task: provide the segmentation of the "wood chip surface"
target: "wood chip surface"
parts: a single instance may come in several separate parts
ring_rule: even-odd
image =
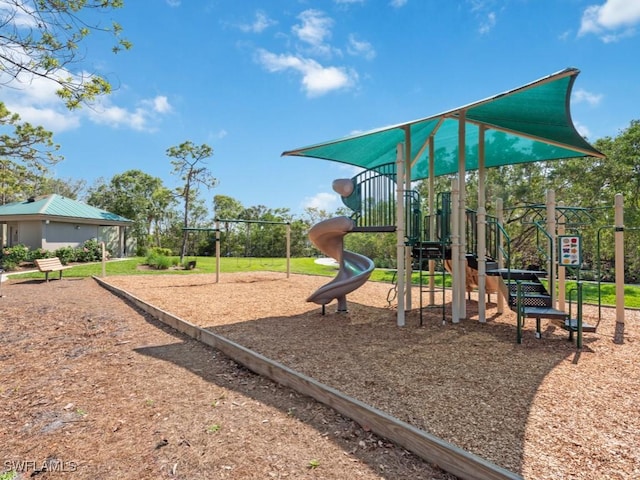
[[[349,313],[336,314],[334,304],[328,305],[324,317],[319,306],[305,302],[307,296],[331,278],[275,273],[222,274],[217,284],[214,275],[109,277],[107,281],[156,306],[221,335],[488,460],[530,479],[640,479],[640,345],[638,341],[638,311],[626,310],[624,326],[616,322],[615,309],[602,307],[600,321],[597,307],[584,307],[585,322],[598,325],[597,333],[585,333],[583,350],[578,351],[564,330],[543,319],[541,339],[535,338],[535,319],[527,320],[523,343],[516,344],[515,314],[507,310],[499,316],[494,302],[487,305],[487,323],[477,322],[477,294],[467,302],[467,319],[452,325],[447,294],[444,324],[440,308],[423,309],[423,326],[418,313],[421,292],[414,287],[411,311],[407,313],[406,326],[398,327],[389,284],[369,282],[348,296]]]

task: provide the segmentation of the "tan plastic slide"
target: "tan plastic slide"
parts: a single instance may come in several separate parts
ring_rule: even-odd
[[[309,238],[318,249],[327,256],[335,259],[339,264],[339,270],[337,276],[329,283],[321,287],[308,297],[306,301],[324,305],[329,303],[335,298],[338,302],[337,312],[347,312],[347,306],[346,295],[363,285],[369,278],[374,268],[374,262],[367,257],[344,249],[344,236],[353,229],[354,223],[351,218],[343,216],[333,218],[320,222],[312,227],[309,232]]]
[[[354,223],[352,219],[345,216],[340,216],[320,222],[312,227],[309,232],[309,237],[312,242],[321,252],[337,261],[339,265],[338,275],[329,283],[321,287],[307,298],[307,302],[313,302],[324,306],[335,298],[338,302],[338,312],[347,312],[346,295],[363,285],[369,278],[374,268],[374,262],[367,257],[356,253],[344,250],[344,236],[354,229]],[[333,181],[332,189],[344,198],[353,193],[354,185],[351,179],[337,179]]]

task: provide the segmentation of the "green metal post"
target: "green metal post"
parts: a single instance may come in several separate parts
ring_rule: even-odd
[[[582,348],[583,334],[582,309],[582,282],[578,280],[577,285],[577,319],[577,348],[580,349]]]
[[[522,295],[522,283],[519,279],[517,282],[516,297],[517,324],[517,343],[520,344],[522,343],[522,330],[524,319],[523,320]]]

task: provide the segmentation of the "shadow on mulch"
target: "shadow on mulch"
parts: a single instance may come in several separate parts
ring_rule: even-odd
[[[223,388],[235,391],[242,395],[276,409],[286,415],[295,415],[295,418],[319,432],[332,432],[325,437],[354,457],[366,464],[383,478],[390,480],[397,480],[399,473],[395,471],[381,471],[380,445],[384,446],[385,466],[411,463],[415,472],[437,471],[440,475],[428,477],[434,479],[453,480],[457,478],[400,447],[390,449],[393,445],[373,434],[367,429],[329,407],[316,402],[313,398],[303,395],[288,387],[282,386],[253,372],[209,346],[196,342],[191,338],[170,328],[144,313],[146,320],[155,327],[160,328],[181,342],[134,349],[137,353],[175,364],[208,382]],[[193,341],[202,350],[202,354],[194,355]],[[212,364],[209,360],[213,351],[218,361]]]
[[[417,311],[407,312],[406,327],[399,329],[395,323],[395,310],[350,303],[349,314],[321,314],[319,310],[298,315],[271,317],[207,329],[393,416],[515,472],[522,472],[526,426],[533,400],[543,380],[559,363],[572,358],[574,363],[580,358],[573,343],[567,341],[564,330],[548,325],[541,339],[535,339],[530,324],[521,345],[517,345],[515,327],[494,317],[484,324],[468,319],[457,324],[443,323],[439,312],[423,315],[422,326]],[[202,365],[185,364],[181,344],[139,350],[144,354],[170,361],[190,370],[207,380],[241,392],[285,412],[288,408],[287,401],[255,390],[246,391],[236,382],[223,382],[215,375],[202,370]],[[312,418],[300,418],[319,430],[324,426]],[[475,303],[470,303],[469,316],[476,315]],[[594,340],[584,337],[584,350]],[[446,305],[445,317],[450,318],[450,305]],[[365,456],[361,459],[367,463],[376,461]],[[306,338],[302,343],[288,340]]]

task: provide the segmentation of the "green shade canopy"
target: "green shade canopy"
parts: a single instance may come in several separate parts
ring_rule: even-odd
[[[430,161],[428,143],[433,140],[435,176],[458,173],[459,124],[461,113],[465,113],[465,161],[466,171],[478,169],[478,148],[480,128],[485,127],[485,166],[489,168],[512,164],[588,156],[605,156],[591,146],[575,129],[570,114],[570,101],[571,89],[580,70],[573,68],[568,68],[513,90],[433,116],[387,127],[331,141],[283,152],[282,155],[311,157],[335,161],[373,170],[380,166],[395,163],[397,145],[402,142],[411,145],[411,181],[428,178]]]

